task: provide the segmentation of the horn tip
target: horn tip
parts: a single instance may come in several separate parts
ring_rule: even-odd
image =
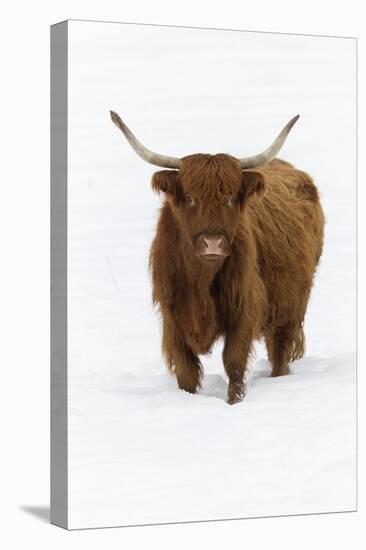
[[[114,123],[118,125],[120,118],[118,114],[112,110],[109,111],[111,119]]]
[[[292,128],[298,120],[300,118],[300,114],[294,116],[288,123],[286,127],[289,130],[293,129]]]

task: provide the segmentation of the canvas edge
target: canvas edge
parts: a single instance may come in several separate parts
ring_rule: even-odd
[[[67,155],[68,61],[68,21],[50,27],[51,59],[50,73],[51,77],[51,194],[51,297],[51,408],[51,435],[50,510],[50,523],[68,529],[68,445],[67,420]]]
[[[300,33],[289,33],[273,31],[255,31],[246,29],[206,27],[113,21],[78,19],[68,19],[50,26],[51,36],[51,506],[50,523],[72,531],[186,524],[220,522],[253,519],[354,513],[358,511],[357,496],[355,508],[338,511],[312,512],[263,516],[250,516],[151,523],[72,527],[68,518],[68,481],[67,394],[67,121],[68,99],[68,28],[71,22],[84,23],[110,23],[115,24],[190,29],[245,32],[264,34],[278,34],[353,40],[355,44],[357,66],[357,49],[359,37],[353,36],[340,36]]]

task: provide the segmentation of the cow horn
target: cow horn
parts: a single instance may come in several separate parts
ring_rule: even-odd
[[[271,145],[263,152],[259,154],[253,156],[240,159],[240,168],[253,168],[264,164],[272,160],[277,155],[285,141],[290,131],[298,119],[300,115],[297,115],[290,120],[277,137]]]
[[[181,160],[178,158],[157,154],[143,146],[139,140],[134,135],[116,112],[110,111],[111,119],[122,132],[131,146],[140,157],[151,164],[166,168],[177,169],[181,167]]]

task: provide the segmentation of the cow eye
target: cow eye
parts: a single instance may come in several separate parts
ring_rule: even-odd
[[[237,199],[238,198],[234,195],[230,197],[228,202],[228,206],[232,206],[236,203]]]
[[[193,205],[194,203],[194,201],[191,195],[186,193],[185,196],[186,200],[188,204]]]

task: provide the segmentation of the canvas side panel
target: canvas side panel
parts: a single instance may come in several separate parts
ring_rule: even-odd
[[[67,492],[67,454],[68,450],[67,445],[67,79],[68,65],[67,58],[68,30],[67,21],[51,27],[51,523],[66,528],[68,524]]]

